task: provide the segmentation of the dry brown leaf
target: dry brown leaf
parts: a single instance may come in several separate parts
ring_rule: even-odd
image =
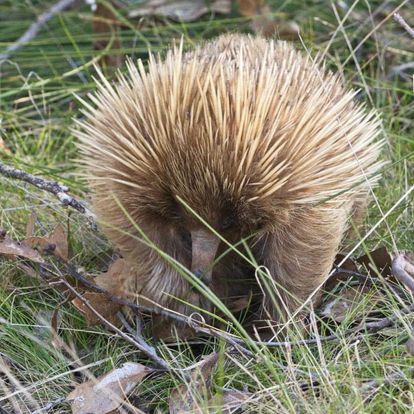
[[[120,321],[117,317],[117,312],[121,310],[121,305],[118,304],[111,301],[106,294],[102,293],[92,292],[86,292],[83,297],[95,310],[98,313],[104,318],[111,323],[116,326],[120,325]],[[81,312],[84,314],[87,325],[92,326],[101,323],[101,321],[97,315],[86,305],[78,297],[72,300],[73,305]]]
[[[381,247],[373,251],[368,255],[360,256],[356,261],[361,264],[364,265],[370,274],[371,276],[376,274],[372,269],[376,267],[384,277],[389,276],[392,274],[391,266],[392,260],[390,255],[385,247]]]
[[[42,237],[34,236],[32,237],[27,238],[22,242],[26,245],[29,246],[34,249],[35,249],[42,254],[44,254],[47,252],[53,252],[56,246],[52,243],[50,243],[49,239],[46,237]]]
[[[138,363],[127,362],[121,368],[115,369],[101,377],[93,381],[88,381],[78,385],[67,397],[67,401],[70,402],[73,414],[107,414],[116,409],[122,404],[126,397],[141,380],[153,370]]]
[[[363,295],[369,293],[369,288],[366,286],[359,286],[357,289],[352,287],[347,288],[343,290],[339,296],[333,300],[328,302],[324,307],[321,313],[322,316],[328,317],[333,320],[339,323],[345,319],[347,314],[353,311],[360,305],[361,301]]]
[[[27,237],[23,242],[24,244],[36,249],[42,253],[50,252],[52,251],[54,255],[59,257],[65,261],[68,261],[69,257],[68,237],[63,225],[59,224],[55,228],[48,236],[43,237],[39,237],[35,236]]]
[[[122,258],[118,259],[110,265],[107,271],[94,278],[96,284],[106,290],[110,294],[114,296],[123,296],[125,292],[124,288],[125,284],[125,280],[129,279],[132,271],[131,266]]]
[[[23,257],[38,263],[45,263],[44,259],[41,256],[38,251],[35,250],[30,246],[24,243],[19,243],[12,240],[6,235],[0,237],[0,254],[6,256],[10,258],[16,259],[17,256]]]
[[[203,0],[149,0],[143,4],[143,6],[129,12],[128,17],[132,18],[151,17],[162,17],[181,22],[190,22],[196,20],[204,14],[211,13],[227,14],[231,12],[231,0],[214,0],[210,2]]]
[[[58,256],[65,261],[69,261],[69,253],[68,236],[63,225],[59,223],[48,237],[50,243],[55,245],[54,254]]]
[[[217,363],[218,359],[218,353],[212,353],[196,364],[190,367],[193,371],[190,380],[188,384],[183,384],[175,388],[171,393],[169,399],[169,414],[184,414],[187,412],[196,412],[199,406],[199,402],[195,400],[197,396],[211,398],[211,374]]]

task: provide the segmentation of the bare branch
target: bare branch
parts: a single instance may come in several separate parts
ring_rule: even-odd
[[[389,386],[393,384],[398,381],[406,379],[409,374],[412,378],[414,374],[414,368],[410,368],[408,375],[401,371],[389,375],[379,379],[374,379],[367,382],[363,384],[362,389],[364,391],[371,391],[375,394],[381,386]]]
[[[34,38],[42,27],[55,15],[61,12],[73,4],[76,0],[60,0],[45,12],[38,16],[37,21],[31,24],[27,31],[14,43],[8,47],[6,49],[5,53],[0,54],[0,64],[1,64],[10,57],[11,54],[19,49]]]
[[[414,267],[406,260],[404,252],[397,254],[392,263],[392,267],[393,273],[398,280],[401,281],[414,295]],[[412,273],[412,275],[409,274]]]
[[[32,412],[31,414],[45,414],[52,409],[66,400],[66,398],[64,397],[60,397],[55,400],[50,402],[46,405],[39,409]]]
[[[414,38],[414,29],[409,26],[409,25],[399,13],[394,13],[394,19],[408,32],[410,36]]]
[[[387,75],[387,79],[391,79],[394,75],[398,75],[400,76],[404,75],[404,72],[414,69],[414,61],[406,63],[394,67],[392,68],[391,69]]]
[[[143,340],[139,342],[134,338],[133,338],[122,331],[105,318],[91,305],[87,299],[86,299],[74,288],[62,277],[58,282],[62,284],[69,290],[105,325],[112,331],[116,333],[125,340],[140,350],[144,354],[154,362],[157,366],[166,371],[170,371],[171,368],[166,361],[161,358],[156,354],[155,349],[144,342]]]
[[[73,197],[68,194],[69,188],[56,182],[46,180],[40,177],[35,176],[24,171],[4,164],[0,162],[0,174],[6,177],[23,181],[28,183],[42,190],[49,192],[56,196],[63,205],[72,207],[85,216],[93,222],[97,221],[95,215],[88,209]]]

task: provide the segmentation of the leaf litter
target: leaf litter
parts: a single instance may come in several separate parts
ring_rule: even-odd
[[[71,405],[73,414],[106,414],[120,407],[126,399],[128,395],[143,378],[153,370],[139,363],[127,362],[120,368],[114,369],[101,377],[77,385],[73,391],[67,396],[67,400]]]

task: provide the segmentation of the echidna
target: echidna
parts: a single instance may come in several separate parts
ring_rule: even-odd
[[[374,112],[367,113],[361,104],[355,102],[355,91],[346,91],[337,77],[284,42],[237,34],[227,34],[197,47],[192,51],[183,53],[182,46],[171,48],[164,60],[150,56],[147,71],[140,60],[137,66],[128,61],[129,76],[119,75],[117,84],[111,84],[101,75],[96,94],[89,96],[93,104],[86,104],[86,121],[81,122],[81,131],[77,133],[93,195],[94,208],[108,236],[135,270],[124,289],[128,293],[141,295],[162,305],[183,312],[191,311],[182,301],[205,307],[209,306],[183,277],[180,272],[142,239],[137,226],[163,251],[189,269],[214,291],[222,292],[221,284],[230,279],[230,290],[239,288],[236,278],[254,277],[254,270],[236,253],[226,254],[213,268],[213,261],[228,248],[202,220],[233,245],[244,237],[258,265],[266,267],[279,288],[277,297],[284,302],[288,310],[293,310],[311,294],[327,276],[353,215],[359,214],[365,204],[371,188],[378,180],[380,142],[377,138],[380,123]],[[273,319],[280,320],[281,312],[270,303]]]

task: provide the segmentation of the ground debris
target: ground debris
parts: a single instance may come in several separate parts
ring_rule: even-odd
[[[101,377],[78,385],[67,397],[67,401],[71,404],[73,414],[106,414],[118,408],[125,400],[127,396],[133,389],[146,375],[153,370],[140,364],[131,362],[127,362],[120,368],[115,369]]]

